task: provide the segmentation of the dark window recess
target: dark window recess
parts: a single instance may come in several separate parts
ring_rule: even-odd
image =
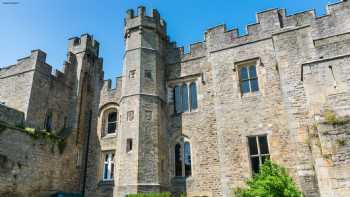
[[[148,79],[152,80],[152,71],[150,70],[145,70],[144,74],[146,79]]]
[[[182,101],[181,96],[181,91],[179,86],[176,86],[174,90],[175,106],[175,112],[177,113],[181,113],[182,109],[181,105]]]
[[[126,151],[129,152],[131,151],[133,147],[132,148],[133,144],[132,139],[127,139],[127,144]]]
[[[107,133],[110,134],[110,133],[114,133],[116,132],[117,124],[117,119],[118,115],[117,112],[110,112],[108,115]]]
[[[175,176],[182,176],[182,167],[181,152],[181,146],[180,144],[176,144],[175,147]]]
[[[261,166],[266,160],[270,158],[268,144],[267,136],[265,135],[261,136],[256,136],[248,137],[249,152],[250,156],[252,170],[253,174],[258,173]]]
[[[131,79],[135,78],[136,70],[130,70],[129,73],[129,79]]]
[[[52,112],[49,112],[46,117],[45,121],[45,125],[44,126],[46,131],[51,132],[52,128]]]

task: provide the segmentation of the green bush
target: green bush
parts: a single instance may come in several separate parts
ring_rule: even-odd
[[[163,192],[159,193],[146,193],[130,194],[125,197],[169,197],[172,195],[168,192]]]
[[[235,189],[235,196],[238,197],[301,197],[302,194],[297,187],[293,181],[291,177],[288,176],[286,169],[277,165],[270,161],[266,161],[262,166],[259,173],[258,173],[251,179],[247,181],[247,188],[239,188]]]

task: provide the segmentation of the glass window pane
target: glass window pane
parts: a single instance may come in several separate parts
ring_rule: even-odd
[[[182,103],[183,111],[186,112],[187,112],[189,108],[188,105],[188,88],[187,84],[184,84],[182,87]]]
[[[256,78],[257,77],[256,70],[256,66],[254,65],[255,66],[250,66],[249,69],[249,74],[250,78]]]
[[[176,86],[174,92],[175,90],[175,98],[174,96],[175,100],[175,111],[176,113],[180,113],[181,111],[181,102],[180,87],[178,86]]]
[[[191,154],[190,145],[187,141],[184,145],[184,157],[185,171],[185,175],[186,177],[191,176]]]
[[[241,84],[241,89],[242,93],[245,93],[250,92],[249,83],[249,81],[242,81]]]
[[[108,128],[107,132],[108,134],[113,133],[115,133],[116,129],[116,122],[112,122],[114,123],[110,123],[108,124]]]
[[[258,137],[260,148],[260,153],[263,154],[268,154],[269,152],[268,147],[267,136],[260,136]]]
[[[254,92],[259,90],[258,84],[258,80],[256,79],[252,79],[254,80],[250,80],[251,86],[251,91]]]
[[[259,162],[259,158],[258,157],[255,157],[251,158],[251,163],[253,174],[260,172],[259,171],[260,166]]]
[[[109,178],[107,177],[108,173],[108,164],[107,162],[104,166],[104,179],[105,179]]]
[[[254,155],[258,154],[258,150],[256,141],[256,137],[248,137],[248,141],[249,147],[250,155]]]
[[[248,74],[247,67],[242,67],[240,70],[240,80],[243,80],[248,79]]]
[[[198,106],[197,101],[197,91],[196,84],[194,81],[193,84],[192,82],[190,86],[191,92],[191,108],[192,110],[197,109]]]
[[[117,120],[117,112],[112,112],[108,114],[108,122],[116,122]]]
[[[176,144],[175,147],[175,176],[182,176],[182,167],[181,152],[181,148],[180,144]]]
[[[267,160],[271,159],[270,158],[270,156],[268,155],[264,156],[262,156],[262,164]]]

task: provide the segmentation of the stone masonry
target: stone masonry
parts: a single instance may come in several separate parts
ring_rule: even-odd
[[[189,196],[204,197],[233,196],[233,188],[245,186],[245,181],[253,175],[253,155],[248,140],[255,136],[259,147],[259,136],[267,136],[268,156],[275,162],[287,168],[290,175],[304,194],[311,197],[350,196],[350,2],[344,0],[327,6],[327,14],[317,17],[314,10],[288,15],[285,9],[273,9],[258,13],[256,23],[247,26],[247,35],[240,35],[237,29],[227,30],[224,24],[209,29],[205,32],[204,41],[192,44],[188,54],[167,36],[166,23],[156,9],[148,16],[144,7],[140,6],[135,14],[133,10],[127,10],[124,33],[125,51],[122,76],[116,78],[116,86],[112,89],[111,79],[103,81],[102,60],[98,55],[99,43],[87,34],[69,40],[68,57],[64,65],[64,72],[51,73],[51,68],[45,61],[45,53],[39,50],[33,50],[31,56],[18,60],[18,64],[0,69],[0,101],[5,103],[6,107],[0,105],[0,120],[16,125],[22,123],[27,127],[43,128],[48,114],[52,114],[52,132],[63,137],[68,141],[64,154],[49,151],[44,141],[33,141],[11,127],[0,133],[0,193],[16,192],[18,196],[23,196],[17,186],[23,183],[26,192],[44,196],[58,191],[82,192],[89,197],[116,196],[121,197],[133,193],[170,191],[175,197],[184,192]],[[248,80],[250,84],[248,91],[244,89],[243,68],[251,69],[253,64],[257,76]],[[181,105],[191,106],[186,110],[176,111],[179,101],[177,96],[181,86]],[[253,80],[258,81],[256,92],[251,84]],[[33,172],[25,180],[19,175]],[[28,160],[33,164],[20,168]],[[34,181],[40,186],[27,186]],[[68,128],[69,132],[58,132],[63,128]],[[178,166],[179,161],[182,167],[179,173]],[[190,149],[182,148],[189,143]],[[53,160],[61,163],[52,164]]]

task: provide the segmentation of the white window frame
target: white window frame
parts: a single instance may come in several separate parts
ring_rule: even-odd
[[[110,152],[105,152],[103,155],[103,163],[102,180],[105,181],[110,181],[114,180],[115,172],[115,164],[114,166],[115,160],[115,152],[113,151],[108,151]],[[107,176],[105,179],[105,173],[107,170]],[[113,171],[113,178],[112,175],[112,167],[114,168]],[[107,162],[105,159],[107,155]],[[106,167],[107,165],[107,169]]]

